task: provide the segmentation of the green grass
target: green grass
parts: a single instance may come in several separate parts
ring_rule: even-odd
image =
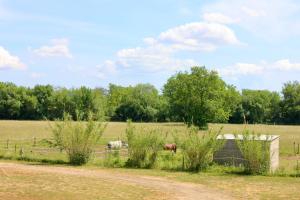
[[[300,143],[300,126],[254,125],[209,124],[209,128],[216,129],[223,127],[222,133],[240,133],[244,128],[263,134],[271,134],[280,135],[280,171],[274,176],[247,176],[238,174],[241,170],[237,168],[216,166],[209,168],[207,172],[197,173],[180,172],[175,169],[171,170],[165,170],[153,169],[149,170],[141,169],[125,169],[127,168],[105,169],[120,172],[156,176],[161,176],[180,181],[199,183],[215,188],[229,192],[234,196],[241,199],[249,198],[254,199],[300,199],[300,178],[296,178],[289,176],[296,173],[295,168],[298,160],[300,160],[300,155],[294,155],[294,149],[293,142]],[[40,140],[44,138],[51,138],[51,133],[48,122],[42,121],[0,121],[0,140],[3,140],[0,144],[2,158],[7,159],[14,159],[20,155],[14,153],[14,141],[26,140],[22,146],[32,148],[33,142],[33,138],[36,137],[38,146],[46,147],[49,145],[44,141]],[[103,144],[110,140],[121,139],[125,139],[125,135],[126,123],[121,123],[109,122],[99,145],[99,150],[103,148]],[[27,161],[42,162],[46,164],[55,164],[61,160],[63,164],[67,158],[62,154],[58,152],[53,152],[50,154],[32,154],[24,155]],[[133,123],[138,127],[157,128],[161,129],[165,132],[169,132],[173,129],[177,129],[180,134],[186,127],[180,123]],[[82,168],[91,168],[95,169],[102,168],[101,159],[96,158]],[[172,162],[180,164],[180,151],[174,158],[164,151],[160,154]],[[10,139],[10,152],[5,151],[5,140]],[[174,164],[170,164],[170,166],[160,166],[159,168],[171,169]],[[163,163],[157,162],[162,165],[168,165],[167,163]],[[168,138],[170,141],[171,137],[169,134]]]
[[[48,147],[49,145],[42,139],[51,138],[51,130],[47,121],[11,121],[5,120],[0,122],[0,154],[6,147],[7,138],[9,141],[9,147],[10,151],[9,156],[14,152],[15,144],[17,144],[17,154],[20,147],[32,149],[35,137],[36,139],[38,147]],[[243,125],[221,124],[209,124],[209,128],[217,130],[222,127],[223,127],[222,133],[240,133],[244,128],[263,134],[271,134],[280,135],[280,168],[289,171],[293,171],[298,160],[300,160],[300,155],[294,155],[294,142],[300,145],[300,126],[263,125]],[[102,146],[111,140],[125,139],[126,135],[125,136],[126,123],[113,122],[109,122],[107,127],[102,137],[98,147],[98,151],[103,151],[104,147]],[[176,129],[180,134],[185,128],[184,124],[180,123],[134,123],[135,126],[139,127],[154,128],[158,128],[165,132],[169,132],[168,139],[171,140],[171,136],[170,131]],[[41,159],[44,157],[51,160],[65,160],[65,157],[57,153],[53,152],[49,154],[44,153],[40,153],[26,156]]]

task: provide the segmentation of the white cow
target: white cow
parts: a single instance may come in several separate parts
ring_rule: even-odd
[[[123,147],[128,147],[128,144],[123,141],[119,140],[115,141],[109,141],[107,145],[107,148],[110,149],[121,149]]]

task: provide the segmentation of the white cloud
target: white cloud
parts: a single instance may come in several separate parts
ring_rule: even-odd
[[[216,69],[222,76],[233,77],[245,76],[254,75],[252,76],[258,75],[262,75],[262,74],[271,72],[275,73],[286,72],[290,72],[294,73],[300,71],[300,63],[293,63],[288,59],[283,59],[273,62],[267,62],[263,61],[257,64],[249,63],[237,63],[232,66],[229,66],[224,68],[220,68]]]
[[[26,68],[25,64],[23,64],[17,56],[12,55],[4,48],[0,46],[0,70],[3,69],[24,69]]]
[[[291,63],[289,59],[281,59],[283,60],[279,60],[275,62],[275,65],[274,63],[275,68],[285,71],[300,71],[300,63]]]
[[[116,64],[119,66],[128,68],[131,67],[137,67],[145,71],[152,72],[156,72],[169,71],[173,72],[178,70],[185,69],[189,67],[197,64],[197,62],[191,59],[182,59],[174,58],[173,54],[175,53],[175,49],[170,48],[170,47],[160,43],[154,40],[150,40],[152,45],[148,45],[145,47],[139,47],[119,50],[117,53],[118,60]],[[149,44],[148,40],[145,42]]]
[[[212,13],[204,13],[203,16],[203,20],[207,22],[213,23],[226,24],[231,24],[239,22],[237,21],[239,20],[235,20],[230,17],[220,13],[210,12]]]
[[[221,69],[217,69],[218,72],[223,76],[235,76],[244,75],[242,76],[249,75],[255,75],[262,74],[263,70],[264,72],[265,67],[263,66],[258,65],[254,64],[246,63],[236,63],[235,65]]]
[[[228,45],[237,45],[241,44],[232,30],[225,25],[215,23],[199,22],[185,24],[169,29],[161,33],[156,37],[150,37],[144,38],[144,45],[141,47],[122,49],[116,53],[116,59],[113,61],[105,61],[101,66],[99,77],[102,78],[105,76],[107,69],[128,68],[150,72],[172,72],[180,70],[185,70],[192,66],[199,65],[198,62],[192,59],[181,58],[177,55],[182,52],[197,51],[199,52],[216,50],[218,47]],[[105,72],[101,72],[101,70]]]
[[[51,41],[51,45],[46,45],[32,51],[39,56],[44,57],[61,57],[72,58],[72,54],[70,53],[69,46],[68,48],[69,43],[68,39],[64,38],[61,38],[57,39],[52,39]]]
[[[223,15],[235,20],[239,26],[246,30],[247,30],[256,35],[264,38],[269,40],[276,39],[280,38],[284,36],[287,37],[293,35],[300,35],[300,19],[298,14],[300,11],[300,6],[299,2],[292,0],[242,0],[231,0],[230,3],[226,0],[219,0],[203,7],[202,12],[205,16],[206,13],[218,13],[221,15]]]
[[[240,44],[240,43],[235,34],[234,31],[225,25],[215,23],[197,22],[193,22],[195,23],[190,23],[172,28],[166,31],[161,33],[158,38],[159,42],[160,42],[173,48],[180,50],[205,51],[212,51],[220,46],[225,45],[236,45]]]
[[[151,48],[140,48],[128,49],[124,49],[118,52],[118,55],[119,59],[123,64],[123,66],[128,67],[137,66],[142,69],[146,71],[152,72],[167,71],[174,71],[186,68],[197,64],[195,60],[189,59],[175,59],[170,53],[163,49],[154,49],[150,47]]]
[[[110,60],[106,60],[103,64],[99,65],[96,66],[97,70],[96,77],[101,78],[99,79],[104,79],[108,77],[108,76],[115,75],[117,72],[117,65],[114,61]]]

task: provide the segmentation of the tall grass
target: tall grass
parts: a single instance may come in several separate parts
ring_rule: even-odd
[[[156,129],[137,129],[132,125],[130,121],[129,120],[127,126],[126,131],[126,135],[128,142],[128,155],[127,166],[131,167],[146,168],[150,168],[154,166],[156,162],[158,156],[158,152],[163,149],[164,141],[164,139],[160,130]]]
[[[266,140],[259,140],[261,134],[255,133],[256,132],[251,132],[248,130],[244,130],[242,133],[242,139],[237,135],[235,135],[236,140],[236,144],[237,144],[245,160],[244,165],[245,173],[250,174],[265,174],[269,172],[270,166],[270,154],[269,147],[270,143],[267,136]]]
[[[54,146],[55,146],[62,150],[65,150],[68,156],[69,162],[74,165],[81,165],[87,163],[92,153],[95,146],[100,139],[107,125],[99,122],[93,121],[90,115],[87,122],[83,121],[78,121],[74,122],[69,115],[65,115],[64,120],[62,121],[57,121],[51,128],[53,135],[54,142]]]
[[[219,131],[215,131],[211,130],[207,131],[203,134],[199,134],[199,129],[196,127],[190,127],[187,132],[185,136],[185,137],[182,138],[182,151],[184,158],[185,165],[184,163],[184,165],[188,170],[193,171],[200,171],[207,168],[212,162],[214,152],[218,150],[222,145],[223,144],[222,140],[217,140],[217,137],[221,131],[221,128]]]

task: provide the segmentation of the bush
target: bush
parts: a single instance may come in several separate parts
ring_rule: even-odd
[[[122,167],[122,161],[120,157],[120,151],[118,150],[111,150],[113,151],[108,151],[105,155],[105,160],[104,158],[103,165],[106,167]]]
[[[164,141],[162,137],[162,133],[158,130],[156,129],[152,130],[148,129],[142,129],[139,131],[133,126],[132,125],[130,121],[129,121],[127,126],[126,133],[127,138],[128,142],[128,155],[127,166],[132,167],[145,168],[149,168],[153,167],[157,159],[158,153],[159,151],[163,149]]]
[[[188,170],[193,171],[199,171],[207,168],[210,163],[212,163],[213,157],[213,153],[218,150],[221,146],[223,142],[221,140],[217,140],[217,136],[218,136],[221,130],[217,132],[215,131],[210,130],[204,133],[205,134],[200,134],[198,128],[192,126],[192,127],[189,128],[187,133],[182,142],[182,151],[184,158],[185,166]]]
[[[61,150],[66,150],[70,163],[74,165],[81,165],[87,163],[94,148],[94,147],[99,140],[107,125],[97,122],[93,121],[91,115],[87,122],[80,121],[76,122],[72,121],[70,115],[65,115],[64,120],[62,121],[57,121],[53,127],[51,127],[53,135],[54,142],[54,146],[58,147]]]
[[[244,130],[242,134],[243,140],[240,140],[238,136],[237,135],[235,136],[237,144],[245,160],[244,165],[245,173],[250,174],[264,174],[268,172],[270,167],[270,162],[269,164],[270,157],[269,146],[269,142],[266,140],[258,140],[258,139],[261,135],[254,132],[251,133],[249,130]]]

